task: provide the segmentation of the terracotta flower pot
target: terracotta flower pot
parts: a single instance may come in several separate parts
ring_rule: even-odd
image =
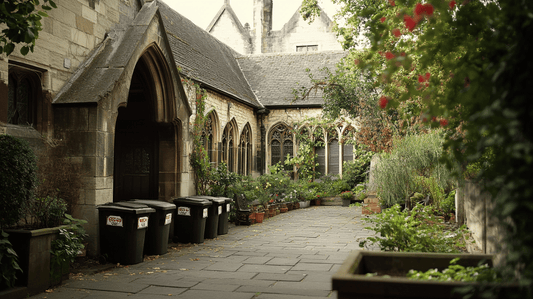
[[[256,223],[262,223],[264,218],[264,214],[266,213],[261,212],[260,213],[256,213],[255,218],[256,216]]]

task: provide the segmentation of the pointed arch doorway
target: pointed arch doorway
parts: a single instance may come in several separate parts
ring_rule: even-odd
[[[135,68],[132,78],[126,107],[119,107],[115,130],[114,179],[113,200],[114,202],[132,199],[158,199],[158,155],[159,149],[158,126],[155,120],[155,115],[153,99],[154,93],[146,63],[141,58]]]

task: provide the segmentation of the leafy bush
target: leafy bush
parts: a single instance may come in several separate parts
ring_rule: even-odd
[[[456,253],[460,252],[459,247],[461,244],[463,229],[453,232],[445,231],[444,226],[440,225],[442,220],[434,216],[433,207],[417,204],[411,211],[405,210],[401,211],[400,205],[396,204],[390,208],[386,209],[374,217],[364,219],[374,226],[365,228],[376,232],[376,237],[369,237],[365,240],[360,242],[360,247],[364,247],[367,242],[379,245],[381,250],[386,251],[427,252]]]
[[[354,196],[352,192],[350,191],[345,191],[340,194],[340,195],[342,199],[349,200],[353,199]]]
[[[0,228],[3,228],[15,225],[23,216],[23,209],[28,201],[32,199],[37,181],[36,170],[36,157],[26,141],[7,135],[1,135],[0,140]]]
[[[373,154],[372,152],[365,151],[359,148],[356,152],[356,159],[353,161],[345,161],[343,164],[343,178],[348,184],[350,189],[352,189],[357,186],[357,185],[366,181],[370,167],[370,164]]]
[[[441,272],[436,269],[431,269],[425,272],[414,270],[410,270],[407,275],[408,279],[421,280],[448,281],[477,282],[500,282],[501,280],[494,269],[489,267],[487,263],[482,264],[475,267],[466,267],[457,264],[460,258],[456,258],[450,261],[450,266]]]
[[[18,257],[11,244],[8,239],[8,235],[2,229],[0,239],[0,270],[1,274],[0,279],[0,290],[13,287],[15,282],[17,273],[18,271],[23,272],[18,263]]]
[[[239,175],[233,172],[228,171],[227,164],[222,162],[215,168],[210,170],[210,182],[209,187],[208,194],[212,196],[221,196],[226,197],[233,198],[234,194],[230,186],[234,185],[239,179]]]

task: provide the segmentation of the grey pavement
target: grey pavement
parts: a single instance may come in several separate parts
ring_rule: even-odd
[[[337,298],[336,292],[331,290],[331,276],[335,273],[350,251],[359,249],[359,240],[373,234],[365,229],[360,207],[321,206],[295,210],[267,219],[261,224],[255,224],[251,226],[230,226],[229,233],[214,239],[206,239],[205,243],[180,246],[171,243],[169,253],[162,256],[149,258],[140,264],[118,267],[93,275],[78,275],[64,282],[61,286],[30,298],[64,299],[71,298],[160,298],[172,296],[199,299],[205,298],[266,299]]]

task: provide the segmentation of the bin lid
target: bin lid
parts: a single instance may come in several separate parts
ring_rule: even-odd
[[[200,195],[196,195],[194,196],[189,196],[192,198],[197,198],[206,199],[214,203],[218,203],[216,204],[221,205],[225,203],[225,202],[224,198],[218,197],[208,196]]]
[[[203,206],[207,207],[212,205],[212,202],[206,199],[201,198],[187,197],[179,197],[181,198],[177,198],[173,199],[174,204],[179,205],[183,204],[187,205],[198,206]]]
[[[176,209],[176,205],[172,203],[167,202],[158,200],[138,199],[134,199],[129,202],[143,204],[149,207],[153,208],[157,210],[171,210]]]
[[[146,205],[137,203],[129,202],[116,202],[112,203],[107,203],[96,207],[99,209],[108,210],[113,210],[127,212],[137,214],[150,213],[154,213],[155,209],[151,208]]]

